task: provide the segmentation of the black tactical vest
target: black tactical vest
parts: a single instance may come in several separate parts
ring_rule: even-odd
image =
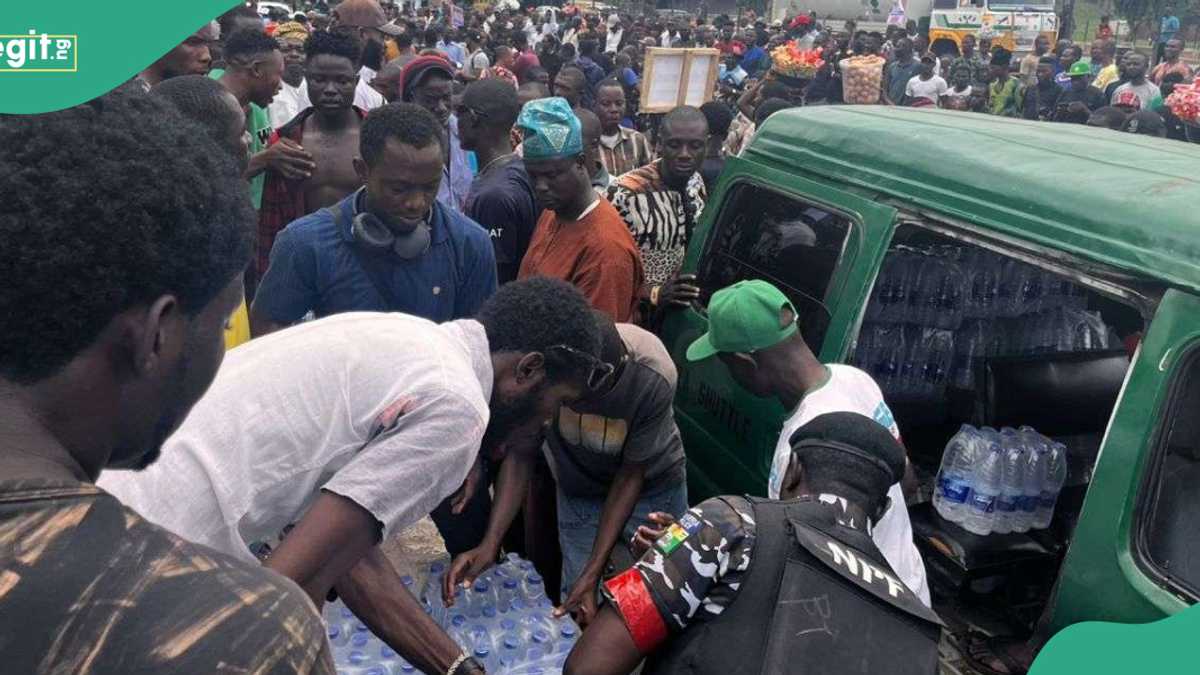
[[[831,506],[807,500],[777,501],[751,498],[757,532],[751,563],[733,603],[717,618],[699,623],[667,642],[647,663],[645,673],[837,675],[846,674],[933,675],[936,671],[941,621],[902,583],[866,533],[836,524]]]

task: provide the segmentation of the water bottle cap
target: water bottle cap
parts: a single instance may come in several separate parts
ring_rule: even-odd
[[[351,644],[357,647],[363,647],[367,645],[371,636],[365,632],[357,632],[351,639]]]
[[[484,617],[490,618],[494,618],[496,615],[496,607],[489,605],[483,607],[482,613]]]
[[[361,651],[355,650],[349,653],[347,659],[348,662],[353,665],[359,665],[363,663],[367,660],[366,654]]]
[[[521,560],[518,564],[518,566],[521,570],[526,571],[533,569],[533,566],[531,562],[526,560]]]
[[[399,655],[387,645],[383,645],[380,650],[380,654],[382,659],[391,659]]]
[[[566,638],[573,638],[576,634],[576,628],[572,625],[567,625],[563,626],[560,632],[561,637]]]
[[[412,576],[408,575],[403,575],[401,578],[402,584],[410,587],[414,585],[414,580]]]
[[[519,639],[515,636],[506,636],[503,641],[504,647],[508,649],[517,649],[520,643]]]
[[[486,647],[481,646],[474,649],[474,656],[479,659],[485,659],[489,656],[490,652]]]
[[[510,631],[515,630],[516,626],[516,622],[511,619],[503,619],[500,623],[502,629],[506,631]]]
[[[337,639],[340,635],[340,627],[335,625],[331,625],[333,626],[328,626],[327,631],[328,638],[331,640]]]
[[[516,598],[512,600],[511,605],[512,610],[516,611],[520,611],[524,610],[527,606],[522,598]]]
[[[533,632],[531,638],[533,642],[538,643],[544,643],[550,641],[550,635],[546,630],[542,629],[538,629]]]
[[[540,585],[543,581],[541,576],[535,572],[532,572],[526,576],[526,582],[530,584],[536,584]]]
[[[439,574],[445,571],[445,564],[441,562],[435,562],[430,565],[430,570],[431,574]]]
[[[355,632],[366,632],[370,630],[363,622],[359,621],[355,623],[354,628]]]
[[[400,670],[405,673],[416,672],[415,666],[407,662],[403,662],[400,666]]]
[[[387,671],[381,667],[377,666],[373,666],[365,671],[363,675],[387,675]]]
[[[527,661],[531,662],[535,662],[540,660],[545,657],[545,653],[543,649],[536,647],[532,647],[528,652],[528,656]]]
[[[476,592],[486,592],[490,589],[490,585],[487,581],[483,580],[477,580],[473,587]]]
[[[506,556],[507,560],[515,563],[516,562],[520,561],[520,555],[515,552],[509,552]]]
[[[340,611],[342,617],[347,619],[351,619],[355,616],[351,610],[346,607],[342,607]]]
[[[451,619],[451,624],[456,627],[460,627],[466,623],[467,617],[461,614],[455,614]]]
[[[517,580],[512,578],[508,578],[503,581],[503,587],[506,589],[513,589],[517,588],[518,584]]]

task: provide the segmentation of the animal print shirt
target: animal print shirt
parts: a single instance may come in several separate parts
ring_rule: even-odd
[[[181,673],[333,674],[334,669],[321,617],[299,587],[273,572],[189,542],[148,522],[95,485],[66,481],[0,481],[0,649],[0,671],[7,673],[59,673],[94,674]]]
[[[668,187],[662,178],[659,160],[620,176],[609,192],[609,199],[627,225],[641,252],[647,284],[661,285],[671,280],[678,272],[683,261],[692,232],[707,199],[707,195],[702,175],[698,172],[693,174],[683,192]]]

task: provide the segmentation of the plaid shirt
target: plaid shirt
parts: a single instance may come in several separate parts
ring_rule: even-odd
[[[601,161],[607,171],[614,176],[619,176],[651,163],[654,159],[654,155],[646,138],[643,134],[635,130],[624,127],[620,127],[614,143],[610,147],[604,137],[601,137],[600,148]]]
[[[277,234],[293,221],[308,214],[303,181],[288,180],[272,169],[267,169],[259,216],[256,259],[257,278],[261,278],[268,266],[271,249]],[[270,138],[267,145],[273,145],[284,137],[302,145],[304,122],[315,112],[315,108],[309,107],[298,114],[292,121],[275,131]],[[366,111],[355,107],[361,119],[366,117]]]

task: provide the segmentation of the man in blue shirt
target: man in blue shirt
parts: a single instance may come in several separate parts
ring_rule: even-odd
[[[1164,9],[1164,13],[1160,21],[1160,27],[1156,41],[1154,60],[1155,66],[1163,60],[1165,53],[1165,49],[1167,42],[1174,38],[1180,29],[1180,19],[1175,15],[1173,6],[1167,5]]]
[[[365,186],[332,206],[291,222],[276,238],[268,266],[251,309],[251,332],[257,337],[297,322],[311,310],[318,317],[353,311],[399,311],[440,322],[474,315],[497,287],[495,254],[486,230],[460,213],[445,207],[436,198],[442,178],[447,140],[442,124],[423,107],[396,102],[370,112],[360,131],[360,156],[354,159],[355,169]]]
[[[750,48],[742,58],[740,65],[742,69],[752,77],[759,77],[761,72],[769,67],[769,57],[765,48],[769,41],[769,37],[765,31],[753,35],[754,46]],[[750,31],[747,31],[747,38],[752,37]]]

